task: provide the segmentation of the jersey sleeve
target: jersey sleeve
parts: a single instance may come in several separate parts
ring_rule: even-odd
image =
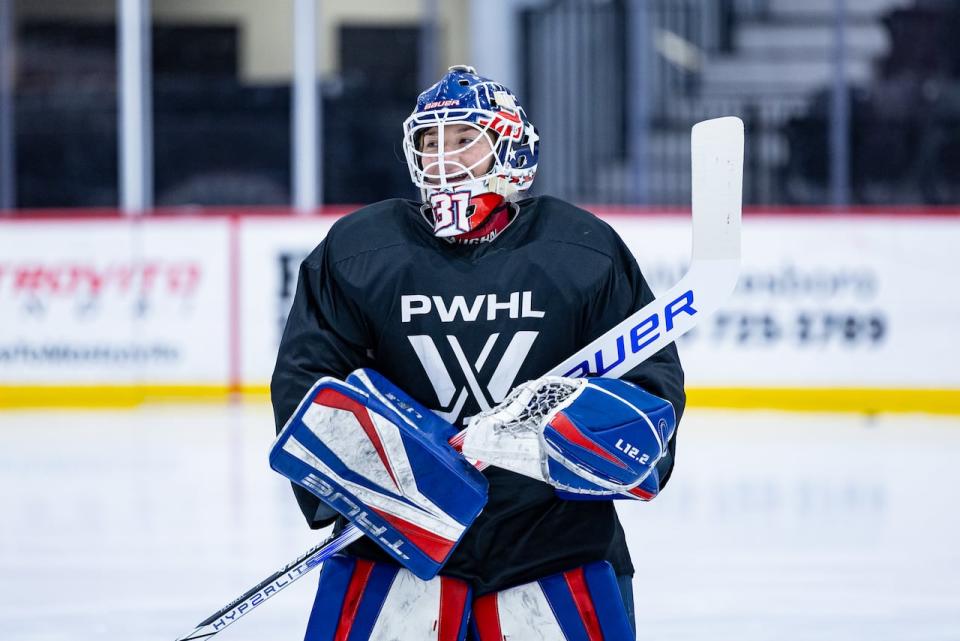
[[[590,310],[586,317],[582,342],[586,345],[620,322],[629,315],[655,299],[633,255],[618,238],[616,250],[612,256],[610,269],[599,290],[590,302]],[[622,377],[652,394],[670,401],[674,407],[678,427],[685,406],[684,375],[675,343],[671,343]],[[676,436],[678,429],[668,441],[668,452],[657,465],[661,489],[666,485],[672,471],[676,446]]]
[[[318,379],[324,376],[332,376],[343,379],[353,370],[372,365],[367,349],[370,345],[366,322],[362,313],[342,291],[325,240],[301,264],[294,298],[280,343],[277,359],[271,382],[271,399],[278,434],[293,414],[304,396]],[[336,514],[303,488],[292,485],[297,501],[311,528],[320,528],[332,522]]]

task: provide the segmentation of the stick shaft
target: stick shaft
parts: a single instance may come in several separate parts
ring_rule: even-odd
[[[312,548],[265,579],[200,623],[191,633],[177,639],[177,641],[190,641],[212,637],[319,565],[324,561],[363,536],[362,532],[351,525],[344,529],[337,535]]]

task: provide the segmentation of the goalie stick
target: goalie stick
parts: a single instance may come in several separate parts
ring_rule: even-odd
[[[543,375],[573,377],[596,376],[619,378],[691,329],[705,316],[716,309],[734,289],[740,268],[743,146],[743,122],[737,117],[723,117],[694,124],[691,135],[692,181],[692,246],[690,267],[681,280],[667,291]],[[465,434],[463,430],[451,440],[451,445],[461,447]]]
[[[735,288],[740,266],[743,157],[743,122],[737,117],[723,117],[696,123],[691,132],[692,186],[692,251],[690,268],[677,284],[545,374],[570,377],[597,376],[619,378],[694,327],[699,321],[717,308]],[[191,632],[176,641],[190,641],[212,637],[324,561],[363,536],[362,529],[349,525],[338,534],[315,546],[203,621]],[[461,432],[449,442],[458,449],[462,444],[465,432]]]

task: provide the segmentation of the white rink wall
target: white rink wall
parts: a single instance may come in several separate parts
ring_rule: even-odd
[[[55,390],[65,399],[94,403],[100,398],[181,397],[222,396],[230,390],[265,394],[284,319],[292,298],[299,262],[322,238],[338,216],[216,216],[153,216],[142,219],[19,219],[0,223],[0,406],[24,405]],[[886,212],[835,214],[809,212],[747,214],[744,224],[744,258],[740,284],[727,305],[680,342],[692,402],[710,405],[723,396],[738,403],[793,407],[821,403],[839,409],[925,409],[960,412],[960,338],[960,297],[955,283],[960,274],[960,214],[945,212]],[[602,214],[631,247],[655,293],[679,280],[689,260],[689,219],[685,214],[618,211]]]

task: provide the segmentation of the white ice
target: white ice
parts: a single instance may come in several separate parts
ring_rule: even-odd
[[[620,505],[638,573],[635,582],[639,638],[663,641],[954,641],[960,637],[960,419],[919,416],[873,416],[689,410],[681,427],[677,467],[669,488],[654,503]],[[265,458],[274,433],[267,405],[230,406],[150,406],[124,411],[29,411],[0,413],[0,639],[7,641],[85,641],[115,639],[171,641],[307,548],[323,535],[306,529],[286,482],[269,470]],[[225,641],[301,640],[317,580],[315,571],[216,637]]]

